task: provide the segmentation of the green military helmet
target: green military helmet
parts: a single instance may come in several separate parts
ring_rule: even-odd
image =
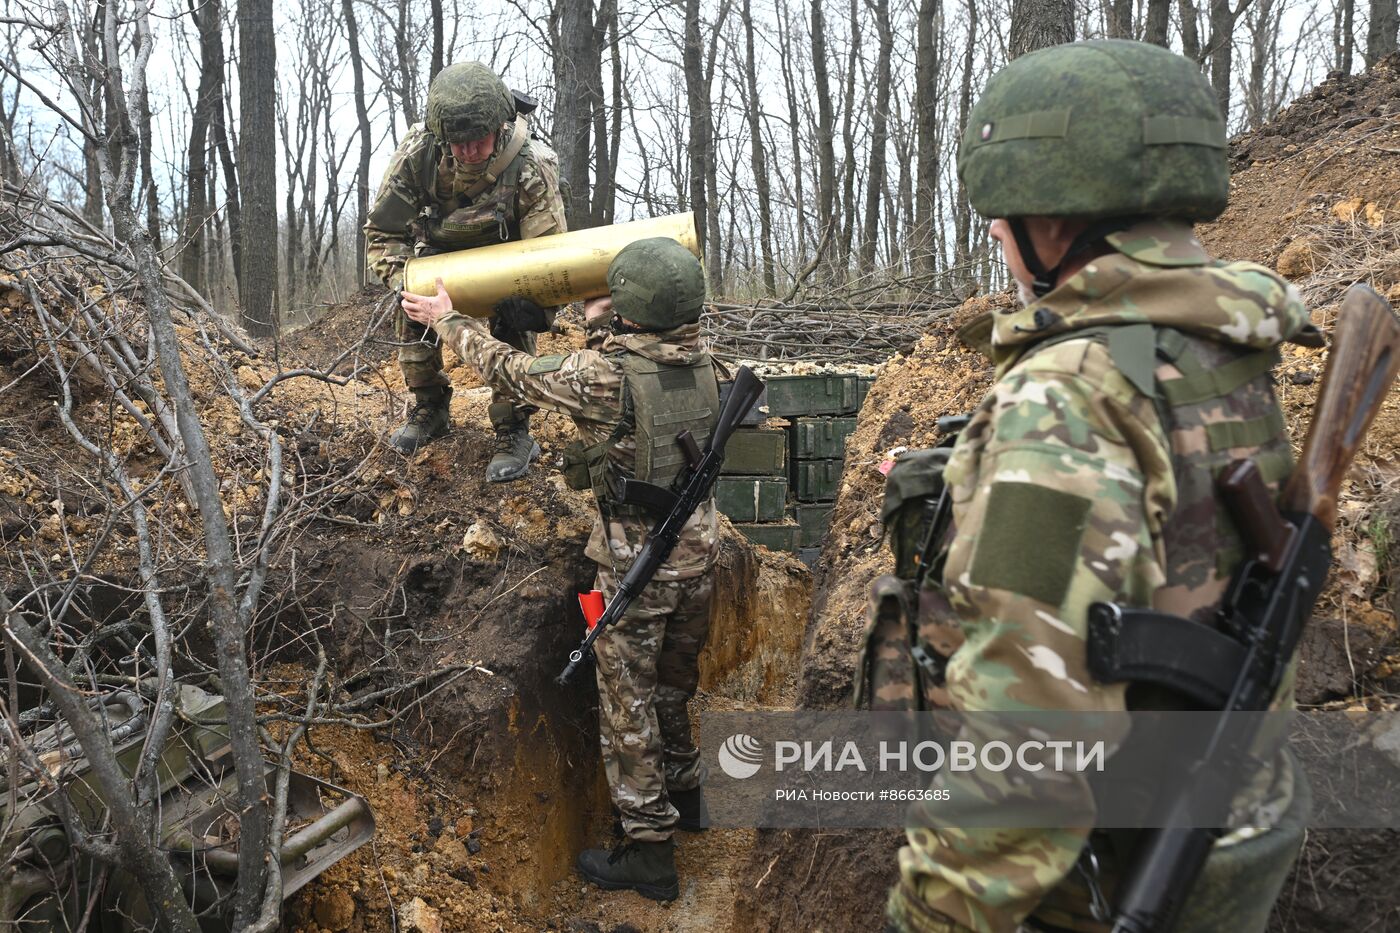
[[[1213,219],[1225,210],[1228,192],[1225,127],[1213,89],[1192,61],[1155,45],[1126,40],[1097,40],[1050,47],[1013,60],[992,78],[971,112],[958,156],[958,172],[973,208],[988,219],[1042,216],[1087,219],[1145,216],[1200,221]]]
[[[646,329],[660,331],[698,321],[705,297],[705,279],[700,261],[676,240],[663,236],[635,241],[622,249],[609,266],[607,277],[615,314]]]
[[[479,62],[464,62],[450,65],[442,69],[430,83],[427,102],[427,129],[442,143],[464,143],[481,139],[498,130],[516,114],[514,97],[501,79],[487,66]]]

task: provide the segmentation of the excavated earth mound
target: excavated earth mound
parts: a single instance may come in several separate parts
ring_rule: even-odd
[[[1353,282],[1366,281],[1400,307],[1400,56],[1391,56],[1364,75],[1331,78],[1266,126],[1231,143],[1233,174],[1230,208],[1220,220],[1198,230],[1207,247],[1222,258],[1250,260],[1275,267],[1299,286],[1319,326],[1329,329],[1344,291]],[[892,359],[874,385],[847,448],[847,464],[817,582],[802,662],[800,707],[833,708],[848,702],[869,582],[892,565],[877,518],[884,480],[876,468],[898,445],[929,446],[936,438],[937,417],[969,411],[991,383],[986,360],[954,338],[957,326],[1010,297],[973,299],[924,337],[908,355]],[[1304,642],[1299,677],[1300,703],[1352,709],[1394,709],[1400,680],[1394,524],[1399,518],[1400,389],[1392,388],[1342,493],[1333,576]],[[760,833],[749,864],[738,915],[745,929],[865,930],[879,928],[886,891],[896,878],[895,853],[904,838],[900,832],[765,831]],[[1321,931],[1353,927],[1361,916],[1376,930],[1400,924],[1400,897],[1390,880],[1400,868],[1397,832],[1313,832],[1275,913],[1274,930]],[[1279,395],[1296,445],[1302,444],[1326,359],[1325,351],[1288,347],[1277,374]]]
[[[408,408],[382,296],[367,292],[252,356],[216,339],[218,353],[246,393],[283,371],[337,365],[335,382],[300,376],[279,382],[257,406],[257,415],[283,438],[293,490],[332,489],[276,556],[252,638],[256,674],[268,700],[305,689],[318,643],[328,653],[330,700],[379,727],[313,726],[297,765],[368,797],[379,821],[377,838],[299,893],[289,905],[287,929],[305,931],[612,929],[629,917],[654,930],[673,926],[665,909],[639,898],[585,893],[572,874],[573,856],[585,845],[609,844],[607,795],[597,751],[596,693],[589,670],[563,689],[552,682],[583,630],[574,593],[590,588],[595,568],[581,554],[593,512],[590,496],[567,489],[557,471],[561,450],[575,435],[568,419],[540,414],[531,424],[545,454],[527,479],[500,487],[483,482],[493,438],[486,412],[491,393],[448,352],[454,431],[409,459],[384,442]],[[0,278],[0,530],[0,585],[11,586],[50,558],[61,577],[67,552],[99,555],[85,570],[121,594],[138,592],[131,525],[119,518],[104,532],[104,516],[88,492],[104,486],[93,459],[72,442],[54,414],[60,391],[41,361],[43,344],[20,277]],[[735,596],[717,600],[710,650],[703,656],[700,708],[790,702],[812,577],[797,560],[756,549],[726,525],[717,591]],[[261,455],[191,330],[181,327],[193,392],[234,526],[257,528]],[[700,929],[723,928],[733,910],[732,867],[748,851],[752,832],[714,832],[682,847],[680,859],[692,882],[682,894]],[[75,418],[149,475],[163,462],[111,404],[103,386],[79,367],[74,375]],[[155,522],[184,540],[199,541],[195,519],[177,494],[149,504]],[[541,340],[541,352],[567,352],[582,346],[582,330],[567,320]],[[190,594],[203,592],[198,553],[185,556]]]

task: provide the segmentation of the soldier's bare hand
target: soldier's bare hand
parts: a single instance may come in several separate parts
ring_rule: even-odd
[[[612,315],[613,300],[610,295],[591,299],[584,302],[583,309],[586,324],[594,326],[605,322]]]
[[[436,294],[431,296],[420,295],[405,291],[401,294],[401,301],[404,312],[411,319],[421,324],[431,326],[454,310],[452,301],[446,290],[442,278],[437,278],[436,283]]]

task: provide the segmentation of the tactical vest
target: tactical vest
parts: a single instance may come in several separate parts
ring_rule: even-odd
[[[416,252],[419,256],[472,248],[519,239],[519,181],[522,168],[530,154],[528,130],[521,117],[508,142],[487,168],[482,178],[465,191],[453,191],[452,175],[445,156],[438,156],[438,145],[427,147],[420,177],[433,179],[430,203],[412,223]]]
[[[678,365],[659,363],[635,353],[625,351],[611,356],[623,370],[621,420],[606,440],[588,447],[577,441],[565,451],[565,479],[573,489],[591,489],[601,506],[618,515],[631,509],[617,502],[617,480],[625,476],[666,488],[683,472],[686,462],[676,437],[687,430],[703,451],[717,422],[719,409],[718,386],[711,357],[703,353],[694,364]]]
[[[1075,330],[1031,346],[1015,365],[1056,344],[1088,338],[1106,347],[1118,372],[1153,401],[1169,447],[1178,503],[1162,527],[1167,579],[1154,595],[1154,609],[1209,623],[1233,569],[1243,557],[1242,539],[1216,493],[1216,479],[1231,461],[1252,457],[1275,495],[1293,468],[1291,448],[1270,373],[1279,360],[1278,349],[1247,351],[1174,329],[1137,324]],[[1288,808],[1273,830],[1213,851],[1192,893],[1179,928],[1219,933],[1262,931],[1301,842],[1310,802],[1306,778],[1290,759],[1279,779],[1289,786]],[[922,594],[890,594],[890,577],[872,593],[870,627],[856,695],[871,708],[935,709],[946,702],[941,662],[957,648],[944,637],[951,628],[932,616],[952,612],[936,580]],[[1100,873],[1090,874],[1085,861],[1045,898],[1024,925],[1025,929],[1064,932],[1102,928],[1084,913],[1097,894],[1089,879],[1108,889],[1125,868],[1137,841],[1137,832],[1095,830],[1091,838]],[[1149,686],[1129,684],[1128,708],[1173,708],[1176,699]],[[921,602],[938,609],[921,617],[917,628],[893,616]],[[894,642],[895,633],[911,632],[912,644]]]

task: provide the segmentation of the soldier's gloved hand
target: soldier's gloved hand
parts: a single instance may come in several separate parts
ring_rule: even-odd
[[[498,330],[518,333],[547,331],[549,327],[549,321],[545,310],[529,299],[518,296],[511,296],[500,301],[494,306],[495,318],[492,325],[493,336]]]

